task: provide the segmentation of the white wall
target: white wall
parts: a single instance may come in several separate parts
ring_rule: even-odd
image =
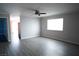
[[[40,35],[40,20],[36,18],[32,18],[21,16],[20,19],[21,23],[20,28],[21,26],[21,39],[25,39],[29,38],[36,37]]]
[[[77,44],[79,44],[79,13],[72,13],[68,14],[65,14],[52,16],[43,18],[41,18],[41,25],[40,23],[41,27],[41,36],[46,37],[53,38],[59,40],[70,42]],[[64,25],[63,23],[64,30],[62,31],[53,31],[47,30],[47,19],[54,19],[55,18],[64,18]]]

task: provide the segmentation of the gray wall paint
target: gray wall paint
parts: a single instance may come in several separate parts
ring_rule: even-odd
[[[21,39],[25,39],[35,37],[40,35],[40,19],[34,18],[32,18],[21,16]]]
[[[60,40],[74,43],[79,44],[79,13],[73,13],[69,14],[65,14],[52,16],[43,18],[41,18],[41,36],[45,37],[54,38]],[[54,19],[55,18],[64,18],[64,25],[63,23],[64,30],[62,31],[53,31],[47,30],[47,25],[46,27],[47,23],[47,19]]]

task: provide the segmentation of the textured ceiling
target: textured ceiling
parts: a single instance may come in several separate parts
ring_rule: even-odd
[[[23,3],[19,4],[21,3],[17,4],[18,3],[14,4],[9,4],[5,3],[7,4],[3,3],[5,4],[0,4],[0,13],[8,13],[14,15],[20,15],[21,17],[21,15],[29,17],[42,17],[49,16],[53,15],[66,13],[78,11],[79,9],[79,4],[77,3],[72,3],[74,4],[70,3],[69,4],[67,3],[62,3],[64,4],[60,3]],[[36,9],[40,11],[40,12],[44,12],[47,13],[47,14],[39,16],[35,15],[34,13],[34,9]]]

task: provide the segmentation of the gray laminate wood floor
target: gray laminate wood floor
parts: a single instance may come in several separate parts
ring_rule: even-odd
[[[13,42],[9,43],[10,42],[4,42],[0,43],[0,56],[79,56],[79,46],[77,45],[66,43],[61,41],[53,40],[55,39],[50,39],[42,37],[34,37],[36,38],[25,39]]]

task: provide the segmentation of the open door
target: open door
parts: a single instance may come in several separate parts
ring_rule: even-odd
[[[20,27],[20,21],[18,24],[18,36],[20,40],[21,38]]]
[[[8,41],[8,37],[7,26],[7,18],[0,18],[0,42],[3,42]]]

